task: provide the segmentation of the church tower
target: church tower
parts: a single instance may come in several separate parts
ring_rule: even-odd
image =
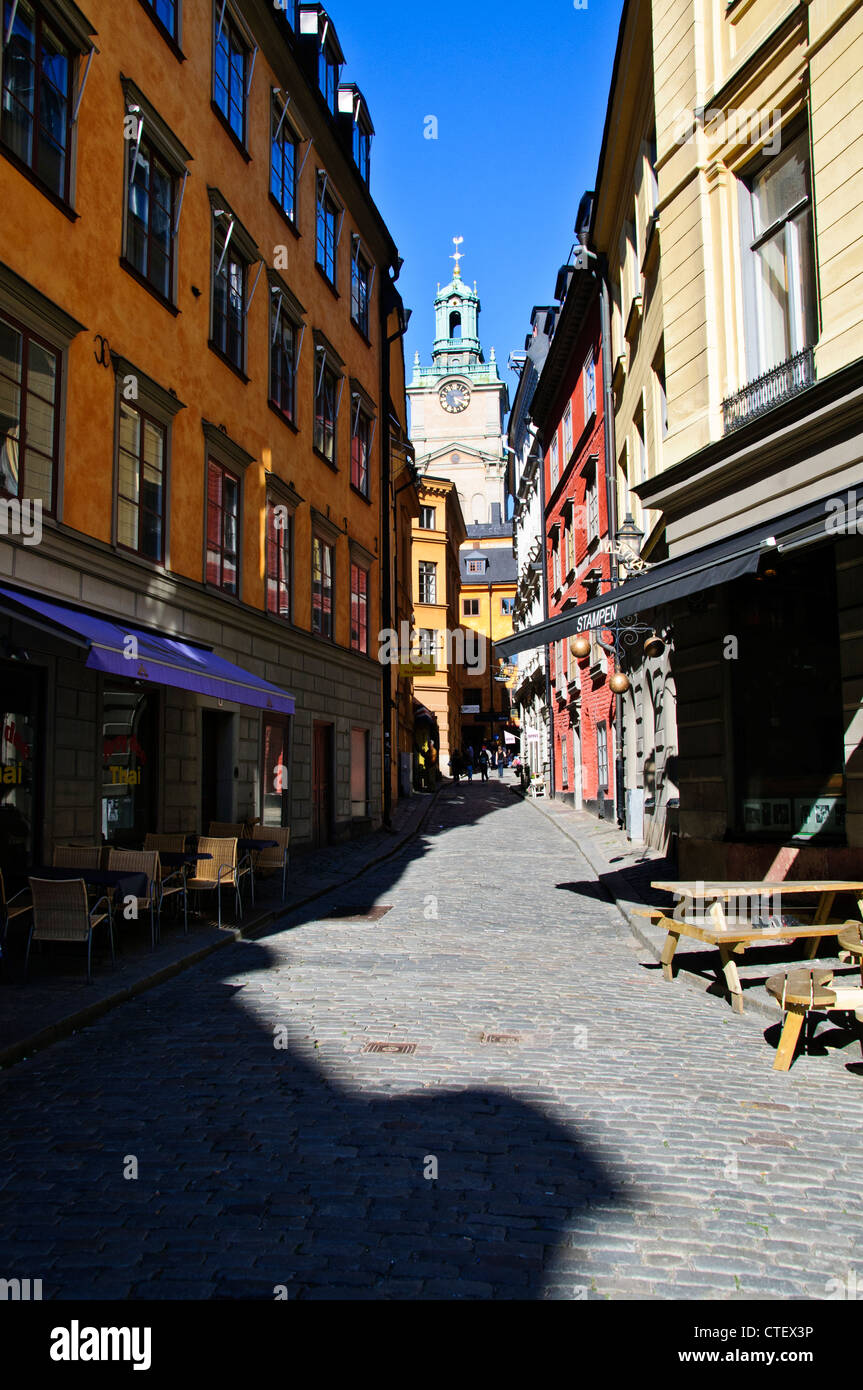
[[[407,387],[411,413],[411,436],[420,473],[455,481],[465,522],[470,526],[501,525],[505,520],[505,488],[506,466],[504,422],[509,406],[507,387],[499,376],[494,350],[486,364],[479,334],[480,301],[475,282],[472,289],[462,278],[460,267],[462,237],[456,237],[453,278],[435,297],[435,331],[431,366],[422,366],[417,352],[411,382]]]

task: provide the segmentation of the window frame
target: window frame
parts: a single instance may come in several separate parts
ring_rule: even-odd
[[[551,491],[554,491],[559,481],[559,444],[557,430],[555,430],[549,445],[549,460]]]
[[[287,312],[283,296],[270,294],[270,340],[268,386],[269,403],[281,418],[297,429],[298,381],[299,361],[305,325],[296,321],[291,313]],[[291,350],[287,355],[284,344],[284,327],[290,328]],[[286,405],[281,390],[277,391],[277,384],[289,387],[290,399]],[[288,371],[277,370],[277,359],[288,365]]]
[[[367,340],[369,339],[371,297],[373,286],[373,264],[363,253],[361,240],[357,236],[351,259],[351,320]]]
[[[117,549],[160,568],[165,568],[167,552],[168,479],[169,473],[170,424],[142,405],[139,400],[129,401],[124,398],[122,392],[118,390],[117,435],[117,473],[115,491],[115,542]],[[142,499],[143,495],[145,459],[143,450],[144,430],[147,423],[159,430],[162,437],[162,453],[161,484],[162,506],[160,516],[160,551],[157,558],[147,554],[141,548],[141,513],[145,510],[153,514],[152,509],[143,507]],[[138,503],[133,502],[121,493],[120,455],[122,451],[121,434],[121,420],[124,407],[135,411],[141,419],[141,451],[138,457]],[[139,543],[137,547],[130,546],[120,540],[120,504],[122,500],[134,506],[137,514]]]
[[[32,111],[26,111],[30,122],[31,159],[21,157],[4,133],[4,126],[9,125],[6,110],[7,90],[10,100],[25,110],[18,98],[13,96],[7,78],[9,45],[5,39],[12,0],[2,0],[0,7],[2,76],[0,80],[0,148],[9,162],[31,181],[51,200],[69,214],[72,210],[76,100],[81,92],[78,76],[79,61],[85,50],[79,38],[73,38],[64,25],[44,13],[40,0],[19,0],[15,20],[17,26],[24,5],[33,11]],[[40,143],[40,112],[44,53],[43,34],[46,26],[65,56],[68,73],[68,88],[64,102],[64,175],[62,189],[58,190],[39,172],[37,155]],[[55,91],[54,83],[48,84]]]
[[[243,152],[247,154],[251,71],[250,73],[250,55],[257,51],[252,37],[230,0],[213,0],[213,39],[212,62],[211,106],[226,130]],[[232,35],[238,40],[237,51],[242,51],[242,133],[238,134],[231,119],[232,97],[231,79],[233,74],[231,39]],[[221,106],[218,97],[218,84],[217,60],[220,44],[220,17],[223,30],[228,39],[228,82],[226,86],[227,111]]]
[[[128,167],[133,152],[128,151],[126,165],[126,196],[124,212],[123,241],[123,261],[126,267],[160,299],[173,307],[176,303],[177,242],[178,234],[177,218],[178,192],[181,177],[176,167],[167,159],[156,141],[146,134],[146,120],[140,143],[137,148],[134,171]],[[168,262],[168,283],[166,292],[152,279],[150,272],[150,253],[153,237],[152,226],[154,201],[151,187],[147,188],[148,222],[144,235],[147,248],[147,269],[143,270],[135,263],[130,253],[130,235],[132,224],[135,219],[132,208],[133,181],[140,162],[141,153],[145,148],[149,151],[151,172],[155,160],[169,177],[171,202],[169,215],[170,235]]]
[[[473,598],[463,598],[463,616],[468,617],[479,617],[479,597]]]
[[[418,603],[430,606],[437,606],[437,562],[424,560],[418,560]]]
[[[374,434],[375,419],[360,397],[355,395],[352,399],[350,484],[352,488],[368,501],[371,496],[371,462]],[[365,457],[361,461],[356,455],[356,446],[358,441],[362,444],[362,432],[365,428]],[[353,411],[353,400],[357,401],[356,412]]]
[[[315,217],[315,263],[318,269],[332,289],[337,293],[339,280],[338,271],[338,261],[344,215],[344,205],[331,190],[332,186],[328,176],[324,171],[318,169],[318,184],[316,194]],[[332,216],[332,244],[330,248],[328,233],[329,224],[327,218]],[[321,236],[322,220],[322,213],[324,234]],[[329,274],[329,266],[333,271]]]
[[[158,13],[156,7],[159,0],[141,0],[142,5],[161,34],[172,46],[177,56],[183,56],[179,51],[181,42],[182,20],[182,0],[165,0],[173,7],[174,17],[173,30],[167,25]]]
[[[328,640],[335,640],[335,611],[336,563],[335,544],[323,535],[313,531],[311,553],[311,634]],[[319,603],[316,604],[316,553],[319,549],[321,554]],[[329,554],[329,587],[325,583],[327,575],[324,559]],[[329,595],[329,612],[325,612],[325,601]],[[329,631],[325,630],[325,618],[328,618]]]
[[[26,491],[27,415],[27,396],[31,394],[26,385],[29,368],[29,343],[33,340],[41,350],[53,356],[55,360],[52,451],[51,462],[51,499],[49,507],[45,505],[45,499],[41,497],[43,513],[55,517],[59,514],[58,499],[63,418],[65,414],[65,350],[31,328],[6,309],[4,301],[0,298],[0,316],[21,338],[21,380],[16,384],[20,392],[18,428],[18,490],[15,494],[0,484],[0,497],[5,499],[32,500]],[[47,457],[39,450],[40,457]]]
[[[294,230],[298,228],[298,208],[299,176],[298,157],[303,138],[291,119],[284,94],[273,87],[271,94],[270,159],[269,195]],[[285,150],[288,143],[293,149],[291,176],[291,204],[290,211],[285,205]],[[281,170],[277,176],[274,164],[277,148],[281,148]],[[274,175],[278,177],[282,190],[281,197],[273,188]],[[279,143],[277,147],[277,130]]]
[[[295,557],[295,510],[269,491],[266,500],[265,555],[264,573],[265,583],[265,610],[268,616],[288,622],[293,622],[293,588]],[[287,526],[283,528],[271,527],[271,518],[275,524],[275,512],[278,507],[284,507],[287,517]],[[276,607],[271,605],[271,583],[275,585]],[[283,593],[287,611],[282,611],[282,597]],[[279,542],[280,532],[283,538]]]
[[[315,363],[316,380],[314,382],[314,423],[313,446],[316,454],[329,464],[332,468],[337,469],[338,449],[338,424],[340,409],[340,398],[339,383],[343,388],[344,377],[332,363],[326,352],[320,352],[319,356],[321,360]],[[327,425],[331,418],[331,440],[332,454],[327,453]],[[325,409],[330,402],[330,396],[332,407],[331,416],[327,414]],[[319,411],[319,401],[324,408]],[[328,396],[328,385],[332,386]]]
[[[205,508],[206,517],[204,543],[205,551],[205,585],[209,588],[238,599],[241,591],[242,522],[243,516],[242,509],[243,495],[242,476],[208,450],[207,462]],[[225,519],[228,514],[224,506],[220,504],[219,509],[222,516],[219,545],[219,581],[209,579],[210,525],[211,502],[209,485],[211,470],[215,470],[232,481],[236,486],[237,499],[236,520],[236,549],[233,553],[235,574],[234,588],[230,587],[224,583],[225,554]]]
[[[573,431],[572,404],[569,400],[564,411],[562,424],[563,432],[563,457],[564,467],[567,466],[571,457],[573,448]]]
[[[606,720],[601,720],[596,723],[595,729],[597,760],[597,792],[607,793],[609,789],[609,780],[610,774],[608,740],[608,725]]]
[[[317,79],[320,92],[328,109],[334,117],[337,113],[338,101],[338,94],[342,64],[339,60],[331,43],[326,38],[323,42],[319,42]],[[332,74],[332,95],[330,99],[330,74]]]
[[[418,520],[418,525],[419,529],[430,530],[436,530],[436,517],[437,507],[421,504],[420,509],[420,514]],[[423,518],[431,513],[431,525],[427,525]]]
[[[369,655],[370,571],[368,567],[352,556],[350,562],[351,634],[350,646],[352,651],[365,655]],[[364,584],[355,585],[355,581],[361,576]]]
[[[596,414],[596,364],[594,352],[592,347],[583,365],[583,384],[585,419],[587,425]]]
[[[248,345],[248,314],[250,303],[248,282],[249,272],[257,258],[257,249],[252,242],[227,203],[220,202],[215,190],[209,190],[212,209],[212,237],[209,346],[222,361],[246,381],[246,368]],[[228,351],[230,320],[229,310],[230,292],[230,270],[232,265],[242,266],[242,308],[239,338],[241,362],[235,361]],[[225,308],[224,321],[226,342],[224,348],[216,336],[217,326],[222,320],[218,312],[217,285],[222,280],[225,285]],[[219,276],[216,270],[227,240],[227,249]],[[222,217],[214,216],[218,206]]]

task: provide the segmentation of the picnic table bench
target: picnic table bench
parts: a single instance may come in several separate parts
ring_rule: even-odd
[[[673,958],[682,935],[717,947],[723,975],[735,1013],[743,1013],[743,994],[735,957],[741,957],[752,944],[787,942],[799,939],[809,939],[807,954],[810,960],[817,955],[820,939],[835,936],[844,928],[857,926],[854,922],[831,920],[831,914],[836,896],[847,892],[855,895],[863,919],[863,881],[793,881],[683,881],[653,882],[652,887],[675,895],[678,901],[672,912],[665,908],[637,910],[636,915],[648,917],[666,930],[667,936],[661,955],[663,974],[668,981],[673,978]],[[808,923],[784,914],[768,915],[755,919],[726,911],[726,904],[757,899],[760,905],[766,899],[799,896],[817,897],[817,902],[798,910],[812,916]],[[696,914],[696,905],[702,905],[704,910]]]

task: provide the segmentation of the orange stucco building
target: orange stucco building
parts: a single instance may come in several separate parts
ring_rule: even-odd
[[[208,820],[256,819],[291,826],[295,845],[343,838],[381,820],[385,769],[394,795],[392,685],[377,659],[377,633],[393,616],[394,478],[404,466],[406,438],[397,250],[369,192],[373,125],[359,88],[341,81],[344,59],[333,22],[322,6],[249,0],[87,0],[86,14],[71,0],[19,0],[5,52],[0,140],[0,585],[0,676],[5,725],[29,732],[26,792],[0,806],[0,856],[45,857],[57,840],[132,842],[146,829],[206,831]],[[126,670],[93,653],[107,642],[100,620],[147,642],[172,641],[172,661]],[[26,537],[18,510],[28,501],[41,506],[41,535]],[[241,668],[248,680],[225,687],[214,672],[220,660]],[[7,737],[2,758],[18,756]]]

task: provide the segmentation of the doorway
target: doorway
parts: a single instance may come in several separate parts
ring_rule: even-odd
[[[233,715],[205,708],[202,712],[201,767],[201,831],[206,835],[211,821],[230,822],[234,819],[233,791]]]
[[[316,848],[330,843],[332,823],[332,775],[333,753],[333,724],[314,722],[313,780],[313,841]]]

